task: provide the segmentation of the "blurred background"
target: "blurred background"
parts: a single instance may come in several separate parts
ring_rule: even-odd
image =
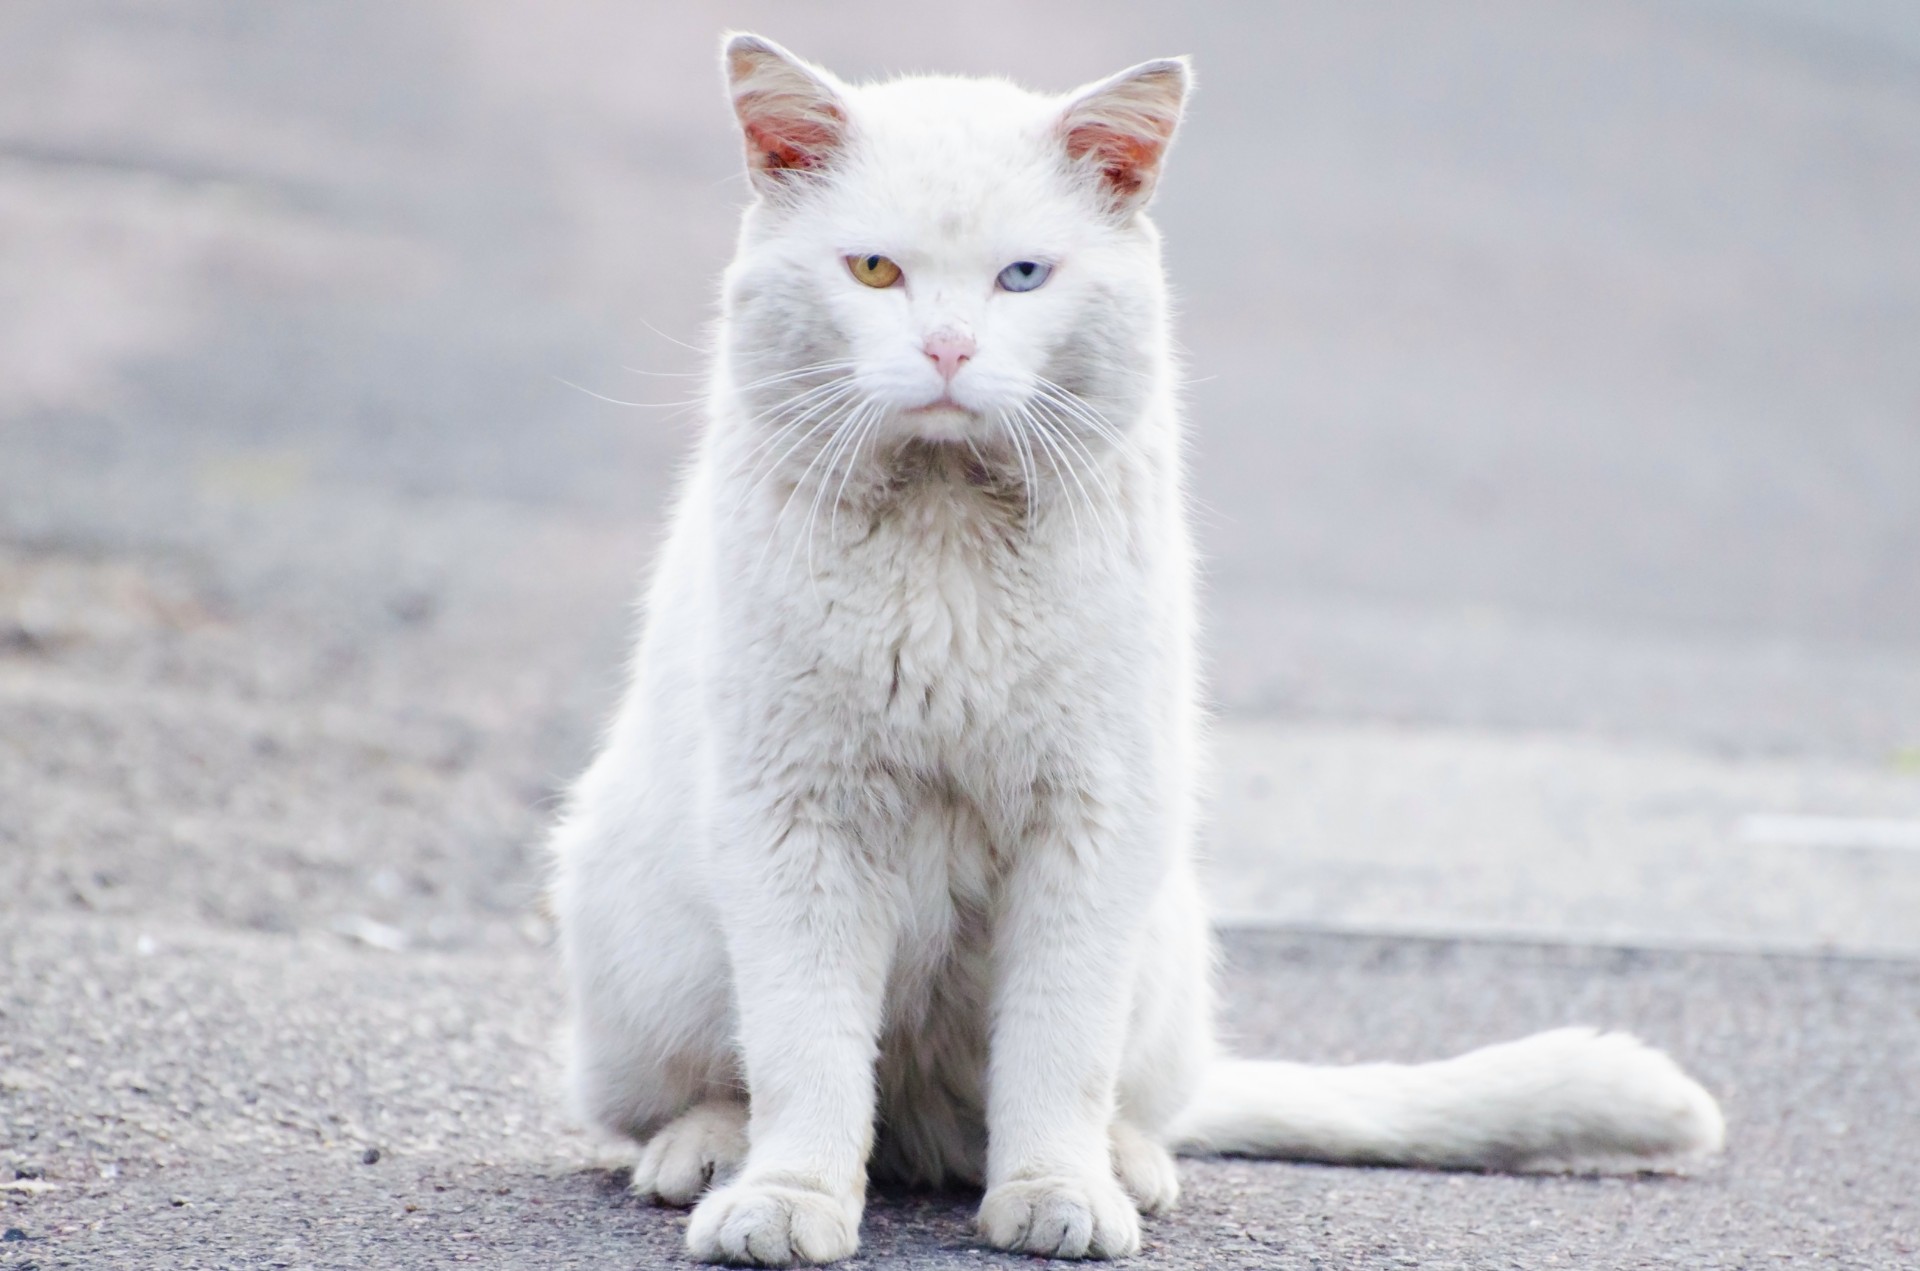
[[[1192,1165],[1195,1204],[1154,1239],[1372,1264],[1384,1249],[1454,1249],[1454,1263],[1716,1265],[1727,1250],[1910,1266],[1920,958],[1920,6],[1904,0],[980,4],[14,0],[0,7],[0,1199],[23,1236],[94,1266],[313,1265],[309,1216],[325,1196],[338,1265],[437,1265],[460,1238],[545,1266],[579,1254],[671,1258],[679,1230],[592,1172],[544,1088],[558,1003],[538,905],[543,830],[617,697],[635,593],[691,437],[717,278],[747,191],[716,65],[720,30],[753,28],[852,78],[918,70],[1000,74],[1061,90],[1155,55],[1193,54],[1200,86],[1157,206],[1181,313],[1220,764],[1208,838],[1232,1029],[1250,1048],[1320,1059],[1427,1056],[1575,1019],[1633,1027],[1674,1050],[1726,1101],[1736,1132],[1728,1166],[1680,1188]],[[964,1202],[872,1217],[875,1249],[966,1248]]]
[[[5,904],[160,907],[258,929],[373,921],[392,939],[459,945],[523,921],[550,796],[581,763],[617,691],[631,599],[689,442],[716,277],[746,191],[714,61],[719,29],[751,26],[854,78],[917,69],[995,74],[1062,89],[1155,54],[1192,53],[1201,85],[1158,207],[1180,300],[1223,767],[1214,849],[1228,916],[1385,929],[1509,931],[1920,949],[1920,830],[1920,766],[1920,8],[1893,0],[1691,0],[1670,4],[975,5],[960,19],[884,6],[462,3],[13,3],[0,14],[0,829]]]

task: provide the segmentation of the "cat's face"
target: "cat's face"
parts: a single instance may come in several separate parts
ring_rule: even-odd
[[[1164,295],[1156,236],[1142,214],[1178,117],[1188,81],[1183,63],[1153,63],[1062,99],[1038,96],[998,81],[937,78],[851,88],[754,37],[734,37],[726,61],[759,199],[747,218],[727,288],[729,369],[747,407],[771,423],[859,427],[865,435],[994,444],[1012,429],[1044,429],[1059,445],[1101,443],[1103,422],[1131,417],[1161,354]]]

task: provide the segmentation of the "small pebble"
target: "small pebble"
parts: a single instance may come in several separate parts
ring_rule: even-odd
[[[0,1241],[9,1242],[19,1242],[29,1240],[28,1234],[21,1228],[17,1227],[10,1227],[5,1229],[4,1234],[0,1236]]]
[[[170,1203],[173,1207],[186,1207],[189,1203],[187,1197],[176,1195],[171,1198]]]
[[[365,1150],[361,1157],[362,1163],[369,1165],[377,1163],[381,1158],[381,1154],[380,1149],[371,1147]]]

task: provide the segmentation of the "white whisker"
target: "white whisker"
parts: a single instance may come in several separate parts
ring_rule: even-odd
[[[796,497],[806,485],[808,479],[844,434],[845,427],[866,409],[867,404],[863,402],[850,414],[837,417],[842,430],[827,444],[816,450],[800,473],[768,529],[768,537],[755,566],[756,573],[776,540]],[[826,415],[807,432],[810,437],[837,419],[833,414]],[[786,569],[791,569],[792,553],[788,554]],[[786,461],[784,455],[779,463]]]
[[[1031,435],[1047,453],[1056,474],[1070,473],[1071,468],[1051,438],[1043,421],[1027,405],[1023,404],[1018,407],[1023,420],[1031,425]],[[1084,539],[1079,516],[1072,499],[1066,496],[1064,500],[1075,532],[1076,547],[1084,551]],[[1063,497],[1066,491],[1062,486]]]
[[[840,386],[838,391],[826,395],[812,404],[798,417],[786,425],[769,441],[764,441],[749,454],[768,453],[785,437],[806,426],[801,436],[756,474],[750,471],[747,475],[751,484],[736,506],[736,510],[746,506],[765,484],[776,476],[789,459],[824,429],[835,423],[836,413],[858,396],[858,388],[849,382]]]
[[[1108,538],[1117,537],[1117,527],[1109,523],[1107,517],[1108,507],[1095,499],[1082,477],[1079,465],[1072,461],[1075,449],[1084,460],[1084,465],[1095,478],[1097,483],[1105,484],[1105,474],[1100,471],[1091,452],[1067,430],[1061,428],[1038,411],[1033,411],[1037,435],[1043,438],[1050,436],[1059,447],[1060,465],[1087,507],[1098,534]]]
[[[838,359],[793,368],[755,380],[733,384],[729,386],[736,395],[744,394],[754,390],[788,382],[821,372],[853,370],[859,363],[850,360]]]
[[[831,409],[835,402],[858,391],[851,378],[843,376],[795,393],[761,417],[763,423],[780,423],[751,446],[738,462],[744,465],[778,445],[780,441],[823,409]]]
[[[1128,440],[1099,412],[1086,401],[1047,381],[1041,380],[1034,397],[1050,403],[1114,447],[1124,449]]]
[[[551,377],[558,383],[604,403],[625,407],[665,409],[685,409],[700,405],[703,399],[694,398],[676,402],[650,402],[632,401],[615,398],[595,391],[556,375]]]
[[[751,459],[777,443],[779,438],[808,417],[823,403],[829,403],[844,393],[856,391],[851,377],[842,377],[794,394],[760,418],[763,423],[779,422],[779,426],[771,430],[749,449],[743,460]]]
[[[1046,396],[1073,413],[1091,429],[1105,437],[1117,446],[1126,444],[1122,433],[1105,414],[1084,397],[1043,376],[1035,376],[1040,395]]]
[[[860,435],[856,440],[838,489],[835,494],[830,525],[830,540],[837,542],[837,521],[840,508],[843,502],[848,482],[861,457],[861,451],[869,434],[877,428],[882,412],[877,409],[869,413],[862,425]]]
[[[1032,465],[1030,452],[1025,443],[1021,432],[1003,412],[999,418],[1008,435],[1011,446],[1020,465],[1027,498],[1027,524],[1030,533],[1035,519],[1037,476]]]
[[[826,459],[812,499],[809,504],[804,536],[805,548],[805,564],[808,577],[817,581],[813,563],[813,543],[818,514],[827,486],[842,455],[850,455],[865,427],[868,418],[877,408],[876,403],[868,402],[854,415],[846,419],[832,442],[825,449]]]
[[[705,355],[708,351],[682,340],[659,329],[646,319],[640,318],[641,323],[658,336],[691,351]]]

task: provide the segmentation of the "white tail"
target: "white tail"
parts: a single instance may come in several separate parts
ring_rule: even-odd
[[[1720,1149],[1725,1121],[1712,1097],[1665,1055],[1626,1035],[1571,1027],[1491,1046],[1442,1062],[1329,1067],[1227,1059],[1212,1065],[1197,1096],[1168,1131],[1174,1150],[1348,1163],[1501,1170],[1642,1168]]]

